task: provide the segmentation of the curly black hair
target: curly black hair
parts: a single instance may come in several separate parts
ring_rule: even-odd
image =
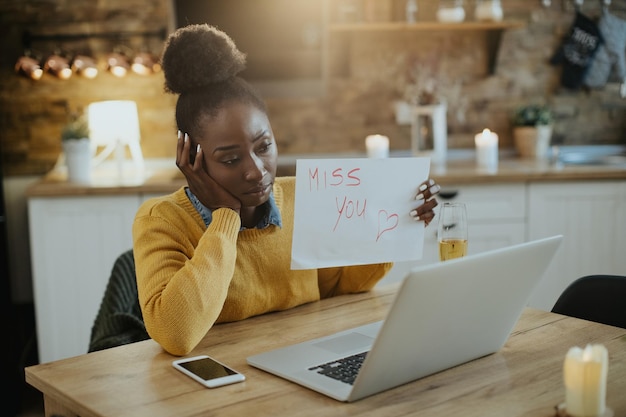
[[[195,24],[180,28],[170,35],[166,41],[161,59],[161,63],[165,77],[165,92],[179,94],[176,106],[176,122],[179,130],[187,132],[192,138],[201,134],[201,117],[214,116],[228,102],[235,100],[251,104],[267,113],[265,102],[256,90],[242,78],[238,76],[246,67],[246,56],[236,46],[233,40],[224,32],[207,24]]]

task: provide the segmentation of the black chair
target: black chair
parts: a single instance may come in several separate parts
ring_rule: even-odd
[[[579,278],[568,286],[559,297],[551,311],[560,314],[619,327],[626,328],[626,276],[608,275],[590,275]]]
[[[148,339],[149,337],[144,324],[138,298],[133,250],[131,249],[121,254],[114,263],[108,283],[97,315],[92,327],[88,352],[96,351]]]

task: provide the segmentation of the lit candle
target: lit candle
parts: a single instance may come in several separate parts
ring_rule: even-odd
[[[371,135],[366,137],[366,144],[367,156],[370,158],[385,158],[389,156],[389,141],[388,137],[381,135]]]
[[[574,417],[595,417],[603,415],[606,410],[606,383],[608,368],[608,353],[604,345],[587,345],[584,350],[578,347],[570,348],[566,356],[564,363],[565,407],[567,414]]]
[[[475,139],[476,153],[478,166],[482,168],[486,168],[490,170],[496,169],[498,164],[498,135],[492,132],[488,129],[484,129],[482,133],[476,134]]]

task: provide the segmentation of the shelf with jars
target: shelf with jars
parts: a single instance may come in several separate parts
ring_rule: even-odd
[[[419,21],[414,23],[410,23],[402,21],[376,22],[335,23],[333,23],[329,26],[329,31],[337,33],[345,32],[386,31],[431,31],[435,30],[448,31],[466,30],[485,31],[500,31],[510,29],[522,28],[526,26],[526,22],[522,20],[504,20],[500,21],[474,21],[452,22],[426,21]]]
[[[500,0],[443,0],[428,2],[413,0],[349,0],[331,0],[334,7],[331,7],[333,18],[330,19],[328,28],[331,33],[354,32],[431,31],[436,30],[453,31],[460,30],[493,31],[526,27],[525,20],[504,18],[503,8]]]
[[[331,50],[330,54],[333,65],[329,73],[340,76],[345,73],[348,65],[344,62],[347,58],[346,51],[350,49],[350,43],[354,40],[353,36],[361,34],[406,33],[420,33],[420,36],[445,32],[458,32],[462,31],[478,33],[484,33],[488,74],[494,73],[503,32],[507,30],[525,28],[526,22],[519,20],[504,20],[500,21],[469,21],[454,23],[430,22],[420,21],[415,23],[397,22],[345,23],[330,25],[329,30]]]
[[[345,76],[351,71],[346,56],[354,42],[369,36],[406,34],[403,42],[411,42],[413,33],[419,33],[419,37],[431,35],[440,36],[450,33],[470,34],[479,41],[475,46],[486,48],[487,72],[493,74],[502,37],[503,31],[526,28],[527,20],[505,16],[499,0],[441,0],[437,2],[429,2],[414,0],[363,0],[363,4],[355,0],[338,0],[337,8],[331,9],[331,14],[327,26],[329,54],[329,75],[334,76]]]

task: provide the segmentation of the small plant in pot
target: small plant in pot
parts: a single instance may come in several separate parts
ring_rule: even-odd
[[[513,134],[517,151],[522,158],[546,159],[553,129],[553,114],[551,110],[548,106],[540,105],[528,105],[517,108],[514,113],[512,118],[513,126]]]
[[[528,105],[517,108],[514,114],[513,120],[514,126],[528,126],[547,125],[551,125],[553,121],[553,114],[551,110],[548,106],[538,105]]]
[[[71,140],[89,139],[90,133],[88,123],[84,116],[80,116],[72,118],[64,127],[61,134],[61,138],[63,142]]]
[[[75,117],[64,126],[61,135],[62,144],[68,173],[68,179],[70,182],[83,183],[89,183],[91,175],[91,152],[90,133],[88,123],[84,116]]]

